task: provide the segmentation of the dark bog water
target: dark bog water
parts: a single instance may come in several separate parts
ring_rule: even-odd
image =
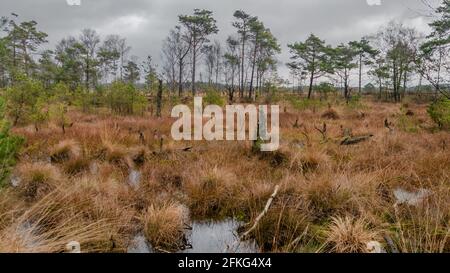
[[[152,253],[154,252],[152,248],[148,242],[143,234],[139,234],[135,236],[129,246],[128,245],[127,253]]]
[[[232,220],[226,220],[224,221],[217,221],[195,222],[193,223],[192,230],[187,233],[188,241],[193,247],[180,252],[184,253],[252,253],[259,252],[256,242],[248,241],[241,242],[236,232],[240,225],[239,222]]]
[[[259,252],[257,244],[253,241],[240,241],[236,231],[241,226],[239,222],[232,220],[227,220],[223,221],[210,221],[194,222],[192,226],[192,230],[186,231],[186,238],[189,245],[185,250],[180,251],[180,253],[254,253]],[[154,253],[153,249],[146,239],[143,234],[137,234],[133,239],[128,248],[126,253]]]

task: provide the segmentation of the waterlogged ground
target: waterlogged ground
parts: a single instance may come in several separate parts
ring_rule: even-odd
[[[237,232],[237,229],[243,224],[230,219],[229,220],[219,221],[212,221],[194,222],[192,226],[192,231],[187,234],[188,241],[191,247],[181,252],[183,253],[254,253],[259,252],[257,245],[254,241],[241,241]]]
[[[154,251],[152,247],[145,237],[145,235],[141,233],[140,233],[136,235],[135,235],[133,239],[131,240],[130,244],[127,249],[127,253],[133,253],[137,254],[148,253],[154,253]]]
[[[174,120],[167,118],[159,119],[148,114],[144,116],[117,116],[82,113],[75,109],[69,111],[68,118],[75,123],[63,133],[56,123],[43,124],[38,132],[29,124],[18,125],[13,131],[27,140],[11,174],[10,183],[0,190],[0,252],[65,252],[67,242],[79,241],[83,252],[127,252],[131,253],[178,252],[368,252],[368,244],[381,247],[389,252],[449,252],[450,186],[450,134],[444,130],[439,130],[427,114],[426,104],[398,104],[363,101],[356,105],[335,102],[304,105],[304,101],[292,97],[279,103],[284,112],[280,114],[281,148],[275,153],[261,153],[252,149],[252,142],[177,142],[170,139],[170,130]],[[280,190],[267,211],[249,234],[250,241],[240,242],[236,231],[247,231],[257,220],[277,186]],[[242,219],[246,224],[236,221],[229,219]],[[220,221],[208,221],[208,219],[227,219]]]
[[[179,253],[255,253],[259,252],[257,245],[253,240],[241,241],[237,232],[238,228],[243,224],[231,219],[221,221],[196,221],[192,224],[192,228],[186,231],[186,237],[187,243],[184,250],[180,250]],[[155,251],[142,233],[138,233],[132,240],[127,250],[128,253],[154,253]]]
[[[255,253],[259,251],[257,245],[253,240],[241,241],[237,229],[243,225],[243,223],[230,219],[221,221],[194,221],[191,228],[187,229],[185,236],[187,241],[186,246],[183,246],[184,250],[180,251],[180,253]],[[154,251],[152,247],[143,234],[140,233],[133,238],[127,251],[129,253],[153,253]],[[129,174],[128,178],[130,186],[137,188],[139,187],[141,181],[142,173],[138,170],[132,169]]]

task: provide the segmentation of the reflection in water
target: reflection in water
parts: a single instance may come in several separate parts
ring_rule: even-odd
[[[192,230],[188,235],[188,240],[192,247],[181,252],[185,253],[253,253],[258,252],[258,248],[255,242],[250,241],[240,242],[236,231],[240,225],[240,223],[233,220],[225,220],[227,221],[213,222],[212,221],[206,222],[193,222]]]
[[[202,222],[193,222],[192,231],[188,231],[186,235],[189,243],[189,249],[181,250],[180,253],[255,253],[259,252],[257,245],[254,241],[248,241],[240,242],[236,231],[240,224],[241,223],[231,220],[216,222],[212,221]],[[155,253],[155,252],[150,244],[142,233],[135,235],[127,250],[127,253]]]
[[[21,242],[21,243],[25,248],[30,250],[37,249],[41,244],[38,239],[39,238],[36,234],[37,226],[28,221],[27,221],[23,223],[22,223],[18,226],[17,231],[16,231],[20,238]]]
[[[154,253],[150,245],[143,234],[137,234],[133,239],[130,245],[128,246],[127,253]]]

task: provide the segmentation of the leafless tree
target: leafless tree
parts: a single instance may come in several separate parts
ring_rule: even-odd
[[[185,69],[189,55],[192,45],[192,41],[188,34],[183,32],[180,26],[176,26],[173,30],[171,30],[168,36],[165,41],[164,46],[170,53],[170,59],[174,58],[174,62],[177,66],[178,80],[178,94],[181,98],[183,92],[183,88]]]

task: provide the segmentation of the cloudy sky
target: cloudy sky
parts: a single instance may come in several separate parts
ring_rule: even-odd
[[[416,27],[421,32],[428,32],[426,9],[421,0],[382,0],[380,5],[369,5],[368,2],[376,3],[381,0],[126,0],[81,0],[80,6],[70,6],[67,2],[76,2],[80,0],[0,0],[0,15],[8,15],[12,12],[19,14],[22,20],[36,20],[42,30],[48,33],[51,46],[64,37],[78,34],[82,28],[93,28],[104,37],[109,34],[118,34],[126,38],[133,48],[132,55],[136,55],[142,60],[148,55],[152,55],[156,61],[160,61],[162,42],[171,28],[177,24],[179,14],[190,14],[194,8],[208,9],[213,11],[220,30],[219,34],[211,38],[224,41],[227,36],[235,32],[231,25],[233,12],[237,9],[241,9],[260,18],[272,31],[282,45],[283,53],[278,56],[280,64],[280,75],[287,77],[288,73],[283,64],[289,60],[289,54],[286,45],[291,42],[304,40],[310,33],[314,33],[331,44],[335,44],[356,40],[365,35],[375,32],[391,20],[402,21],[407,25]],[[432,3],[438,3],[440,0],[428,0]]]

